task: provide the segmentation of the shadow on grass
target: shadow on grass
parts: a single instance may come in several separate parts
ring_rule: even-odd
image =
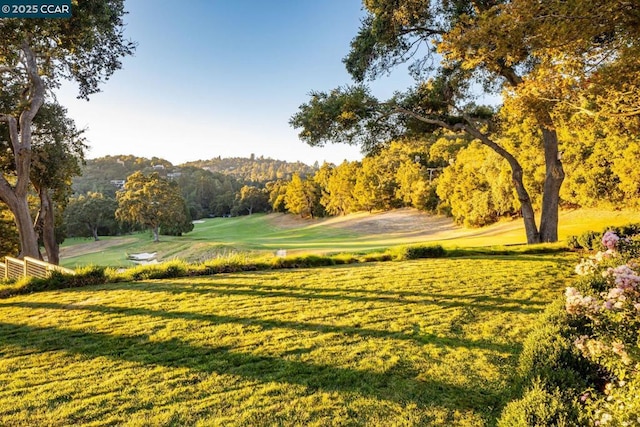
[[[486,340],[468,340],[460,338],[444,337],[423,332],[416,329],[411,333],[393,332],[382,330],[314,323],[277,320],[267,320],[250,317],[223,316],[190,312],[155,310],[143,308],[133,308],[117,306],[61,304],[55,303],[31,302],[14,302],[10,303],[1,303],[0,307],[18,307],[30,309],[75,310],[95,312],[109,314],[121,314],[127,316],[145,316],[168,319],[196,320],[213,324],[222,324],[229,323],[258,326],[264,329],[270,329],[285,328],[303,331],[325,333],[333,333],[366,338],[394,339],[412,341],[422,345],[427,344],[447,348],[461,348],[486,350],[515,355],[521,351],[521,344],[504,344],[496,343]]]
[[[147,336],[112,335],[103,333],[70,330],[52,327],[38,327],[0,322],[0,346],[15,346],[44,352],[59,351],[91,357],[104,357],[147,365],[157,365],[172,368],[186,368],[201,372],[234,375],[257,380],[264,383],[277,382],[302,385],[313,391],[356,393],[363,396],[405,404],[412,402],[422,407],[437,405],[459,410],[470,409],[486,415],[489,407],[498,409],[503,403],[505,396],[478,386],[467,388],[440,381],[429,380],[419,381],[414,378],[415,374],[409,367],[402,367],[383,373],[343,368],[334,366],[291,361],[276,357],[239,352],[227,347],[197,346],[175,338],[164,341],[150,341]]]
[[[448,308],[467,307],[472,305],[474,309],[497,312],[514,312],[531,314],[541,312],[546,306],[547,302],[486,296],[460,295],[450,295],[437,293],[427,294],[402,291],[385,291],[342,288],[295,288],[288,286],[277,286],[262,284],[257,285],[243,284],[225,284],[212,281],[205,284],[198,283],[194,284],[178,281],[168,282],[164,281],[152,282],[120,283],[105,285],[105,289],[116,290],[132,290],[148,292],[171,293],[191,293],[203,295],[218,295],[227,296],[232,295],[268,298],[272,297],[301,299],[306,301],[317,300],[363,302],[373,302],[406,305],[431,305]],[[84,288],[76,288],[73,292],[83,292]],[[95,291],[92,287],[86,291]]]

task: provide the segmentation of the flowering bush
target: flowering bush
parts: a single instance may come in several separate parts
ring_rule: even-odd
[[[640,398],[638,394],[640,363],[639,333],[640,325],[640,270],[635,258],[640,252],[640,241],[633,238],[621,239],[615,232],[609,231],[602,236],[602,244],[607,250],[582,260],[575,270],[582,278],[576,285],[565,290],[565,308],[575,328],[576,334],[573,344],[588,361],[601,367],[601,384],[585,391],[580,398],[592,424],[629,426],[640,425]]]
[[[602,244],[609,250],[615,250],[617,244],[620,239],[615,233],[611,231],[607,231],[603,236],[602,240]]]

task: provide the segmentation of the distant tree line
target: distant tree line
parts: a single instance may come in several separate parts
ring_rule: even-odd
[[[173,183],[185,200],[187,221],[208,217],[248,215],[259,212],[287,212],[304,217],[343,215],[359,211],[382,211],[402,207],[409,207],[450,216],[459,224],[474,227],[521,215],[517,195],[512,185],[510,165],[492,150],[468,137],[452,134],[439,134],[428,139],[396,140],[358,161],[310,166],[258,158],[215,159],[176,166],[160,158],[147,159],[130,156],[110,156],[87,161],[81,176],[74,179],[72,196],[65,218],[67,233],[72,236],[91,236],[117,234],[135,229],[135,225],[115,221],[117,183],[136,172],[147,174],[155,173]],[[640,176],[635,164],[640,155],[638,137],[597,123],[584,123],[581,127],[572,122],[558,128],[564,166],[567,176],[561,192],[561,206],[568,208],[590,207],[613,208],[640,206]],[[516,145],[526,174],[531,177],[526,183],[536,209],[540,209],[544,172],[544,160],[536,145],[536,134],[524,123],[513,122],[507,135],[501,141],[505,146]],[[85,211],[108,213],[98,224],[78,226],[78,205],[99,204],[100,208],[84,207]],[[236,176],[210,169],[232,168]],[[197,167],[194,163],[211,166]]]
[[[357,162],[344,162],[339,165],[323,164],[314,175],[296,175],[290,180],[281,180],[267,184],[270,204],[274,211],[287,212],[303,216],[342,215],[359,211],[387,210],[400,207],[410,207],[451,216],[455,222],[470,227],[486,226],[503,218],[513,218],[522,215],[517,195],[512,183],[512,173],[509,163],[489,148],[468,137],[445,133],[423,140],[398,140]],[[640,142],[638,136],[617,128],[608,127],[606,123],[593,121],[589,123],[565,123],[557,128],[566,178],[560,193],[560,206],[565,209],[576,208],[632,209],[640,207],[640,171],[635,165],[640,157]],[[513,123],[508,133],[499,142],[518,153],[523,168],[529,178],[524,184],[532,196],[532,206],[538,211],[541,207],[545,175],[544,158],[538,147],[535,132],[524,123]]]
[[[290,162],[268,158],[261,156],[257,157],[252,153],[249,158],[237,157],[226,158],[218,157],[207,160],[200,160],[185,163],[183,166],[191,166],[216,173],[220,173],[234,178],[248,185],[256,186],[260,186],[267,182],[284,179],[286,180],[291,179],[294,173],[306,175],[313,174],[318,167],[318,163],[312,166],[307,165],[301,162]]]
[[[142,228],[149,228],[157,239],[157,234],[179,235],[193,228],[191,221],[203,218],[248,215],[258,212],[270,212],[271,208],[266,187],[270,176],[289,178],[295,173],[307,173],[315,170],[310,166],[264,158],[224,159],[212,159],[213,166],[196,167],[190,164],[175,166],[166,160],[154,157],[150,159],[126,155],[104,157],[86,161],[81,174],[73,179],[73,195],[70,199],[64,217],[66,235],[97,238],[101,235],[116,235]],[[167,184],[179,194],[184,204],[174,210],[166,203],[162,203],[162,212],[134,212],[134,206],[144,206],[143,202],[135,200],[124,209],[125,200],[134,195],[124,197],[125,193],[133,188],[133,183],[141,180],[153,180],[158,186]],[[234,174],[211,171],[217,168],[231,168]],[[181,211],[173,218],[167,211]],[[155,221],[159,216],[164,216],[165,220]]]
[[[245,215],[261,212],[286,212],[304,217],[343,215],[359,211],[381,211],[407,206],[450,216],[458,223],[468,226],[485,226],[506,217],[520,216],[518,200],[511,182],[511,172],[506,161],[486,147],[471,139],[452,134],[441,134],[428,139],[396,140],[358,161],[308,166],[267,159],[236,158],[228,162],[215,158],[214,165],[233,165],[236,176],[191,165],[175,166],[163,159],[128,156],[110,156],[86,161],[81,175],[73,179],[71,189],[72,195],[56,217],[56,237],[61,242],[67,235],[97,238],[102,235],[116,235],[144,228],[144,224],[122,215],[117,220],[118,196],[132,175],[155,176],[165,181],[181,196],[183,203],[175,209],[178,216],[158,224],[157,233],[179,235],[192,229],[191,221],[203,218]],[[578,126],[573,122],[558,128],[567,178],[561,192],[561,204],[564,208],[597,207],[612,209],[640,207],[640,173],[635,165],[640,155],[638,137],[594,121]],[[506,145],[515,140],[523,167],[530,179],[526,181],[534,207],[539,208],[544,177],[544,161],[536,146],[536,137],[524,124],[512,123],[509,132],[501,142]],[[17,233],[9,211],[2,207],[0,214],[1,254],[16,254],[18,246]]]

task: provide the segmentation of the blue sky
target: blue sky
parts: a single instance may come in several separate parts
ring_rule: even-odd
[[[76,87],[66,83],[58,94],[58,100],[69,109],[69,113],[79,127],[87,129],[86,135],[90,146],[88,158],[120,154],[164,158],[175,164],[220,156],[224,157],[256,155],[291,161],[312,162],[354,160],[362,158],[358,147],[335,144],[320,148],[308,146],[297,139],[297,131],[288,125],[288,120],[307,99],[310,90],[328,90],[351,82],[341,60],[346,54],[364,15],[360,0],[188,0],[183,2],[163,0],[127,0],[126,35],[138,43],[135,56],[124,59],[123,69],[118,71],[89,102],[76,100]],[[373,94],[386,98],[395,90],[404,89],[412,83],[406,72],[400,71],[373,84]]]

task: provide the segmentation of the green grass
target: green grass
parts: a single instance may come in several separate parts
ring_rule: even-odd
[[[482,255],[466,258],[363,264],[313,269],[227,274],[205,277],[114,284],[39,293],[0,301],[0,425],[310,425],[441,425],[472,426],[493,425],[501,409],[514,395],[514,369],[523,341],[533,321],[548,302],[559,296],[573,256],[569,254],[523,255],[508,256]]]
[[[438,232],[427,237],[417,236],[413,233],[392,233],[369,235],[330,226],[328,224],[341,221],[343,217],[317,221],[300,221],[299,226],[291,228],[280,228],[273,224],[271,215],[255,214],[249,217],[227,218],[213,218],[197,224],[192,232],[182,237],[162,236],[160,243],[152,243],[150,233],[141,233],[121,238],[103,238],[103,242],[113,242],[114,246],[94,249],[87,239],[67,239],[63,248],[85,243],[86,249],[82,255],[62,258],[62,265],[71,268],[90,264],[108,266],[126,267],[132,265],[126,258],[126,253],[157,252],[161,260],[178,258],[190,261],[202,261],[237,251],[246,252],[274,253],[277,249],[285,249],[290,253],[308,253],[365,252],[378,251],[393,246],[417,243],[437,243],[448,249],[523,244],[525,236],[521,220],[507,221],[479,229],[467,229],[459,228],[452,231]],[[621,225],[640,222],[640,213],[628,211],[583,210],[563,212],[560,217],[559,235],[561,240],[588,230],[599,230],[609,225]],[[362,213],[354,217],[363,217]]]

